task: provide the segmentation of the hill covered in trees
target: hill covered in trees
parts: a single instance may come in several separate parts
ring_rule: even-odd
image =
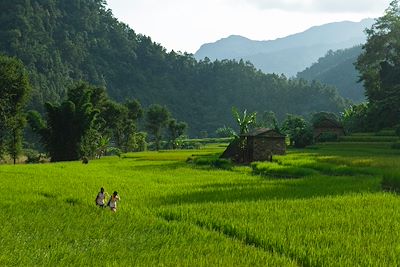
[[[324,57],[319,58],[317,62],[312,65],[312,66],[297,74],[297,77],[311,81],[314,80],[318,81],[322,83],[331,85],[337,88],[341,96],[348,98],[355,102],[361,102],[365,100],[365,92],[363,84],[358,82],[360,74],[356,69],[354,65],[363,50],[361,45],[352,48],[334,51],[330,50]]]
[[[265,73],[282,73],[290,77],[309,66],[319,58],[326,54],[328,50],[344,49],[360,44],[365,43],[366,37],[364,30],[372,25],[374,21],[373,19],[365,19],[359,22],[354,22],[346,21],[330,23],[319,26],[315,26],[303,32],[274,40],[262,41],[251,40],[241,36],[233,35],[222,39],[214,43],[205,44],[196,52],[195,57],[200,60],[208,56],[211,60],[220,59],[241,59],[248,60]]]
[[[94,85],[106,87],[110,97],[120,102],[136,97],[145,107],[155,102],[167,106],[178,120],[188,122],[190,134],[196,136],[202,131],[214,132],[216,128],[234,123],[231,114],[231,106],[255,111],[273,110],[280,119],[287,113],[304,114],[322,110],[334,112],[342,111],[346,104],[334,88],[315,82],[308,83],[303,80],[290,80],[283,76],[263,73],[247,62],[226,60],[212,62],[208,60],[196,61],[192,54],[168,52],[159,44],[154,43],[150,37],[137,34],[125,24],[118,21],[107,8],[104,0],[17,0],[0,2],[2,13],[0,17],[0,53],[21,59],[28,70],[33,89],[29,107],[43,112],[45,101],[60,102],[66,99],[66,91],[75,81],[84,80]]]

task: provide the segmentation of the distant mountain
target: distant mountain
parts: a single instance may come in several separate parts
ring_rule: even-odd
[[[324,57],[322,57],[315,63],[312,66],[297,74],[297,78],[302,78],[310,81],[315,80],[330,85],[335,86],[338,90],[340,95],[346,98],[348,98],[355,102],[361,102],[365,100],[364,89],[363,85],[357,82],[359,78],[359,74],[354,65],[358,57],[362,51],[362,46],[355,46],[355,47],[347,49],[335,51],[330,50]]]
[[[84,80],[92,84],[106,87],[108,95],[113,99],[120,102],[134,98],[138,99],[144,107],[156,103],[167,106],[176,119],[189,123],[190,136],[199,136],[206,131],[211,134],[224,125],[232,127],[236,125],[231,113],[232,105],[242,110],[257,111],[274,111],[279,119],[284,118],[287,113],[304,115],[323,110],[337,113],[342,111],[348,104],[332,86],[293,80],[274,74],[265,74],[258,71],[250,64],[226,60],[214,62],[208,60],[196,61],[192,55],[170,52],[160,45],[153,42],[150,37],[137,34],[125,24],[118,21],[106,7],[104,0],[15,0],[13,1],[0,1],[0,53],[21,59],[27,68],[33,89],[29,108],[43,111],[43,104],[48,101],[55,103],[64,100],[67,90],[75,81]]]
[[[326,54],[327,50],[334,50],[347,48],[364,43],[366,39],[364,32],[365,29],[370,27],[374,23],[374,19],[365,19],[359,22],[353,22],[347,21],[330,23],[320,26],[313,27],[303,32],[274,40],[266,41],[254,41],[241,36],[233,35],[213,43],[205,44],[195,53],[195,59],[203,59],[207,57],[212,60],[219,59],[242,59],[251,61],[256,67],[267,73],[282,73],[290,77],[309,66],[319,58]]]

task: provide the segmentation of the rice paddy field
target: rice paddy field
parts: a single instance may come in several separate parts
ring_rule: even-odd
[[[390,143],[368,142],[345,142],[319,145],[303,150],[290,150],[286,156],[276,156],[272,163],[254,163],[250,166],[228,166],[224,164],[209,164],[224,148],[216,143],[197,150],[135,153],[92,161],[87,165],[78,162],[32,165],[0,165],[0,266],[193,266],[400,266],[400,199],[397,194],[383,191],[381,183],[384,175],[400,176],[400,150],[390,149]],[[117,190],[121,198],[116,213],[95,206],[95,198],[101,186],[109,193]],[[203,164],[196,164],[196,159],[202,159]]]

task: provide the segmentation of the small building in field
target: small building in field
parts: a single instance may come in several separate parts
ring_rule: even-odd
[[[326,118],[318,122],[313,125],[313,132],[314,138],[317,142],[324,135],[333,135],[337,138],[345,135],[344,127],[338,122],[334,120]]]
[[[229,158],[236,162],[241,162],[245,163],[257,161],[262,161],[271,160],[273,155],[284,155],[286,152],[286,136],[273,129],[263,128],[258,128],[246,134],[241,135],[239,139],[237,139],[230,144],[221,157],[224,158]]]

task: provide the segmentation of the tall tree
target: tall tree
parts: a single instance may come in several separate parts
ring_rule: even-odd
[[[105,131],[108,135],[112,137],[112,142],[120,149],[125,152],[132,151],[136,145],[135,143],[137,139],[137,122],[143,115],[143,110],[139,101],[135,100],[129,100],[124,104],[120,104],[113,101],[108,101],[105,103],[104,110],[99,114],[105,123],[104,127]]]
[[[171,115],[170,114],[169,110],[164,106],[163,106],[156,104],[152,104],[148,109],[146,113],[146,127],[150,133],[151,135],[152,133],[155,143],[157,152],[160,148],[160,143],[162,136],[162,131],[165,126],[166,126]]]
[[[12,159],[14,164],[16,164],[16,162],[22,151],[23,134],[23,130],[25,126],[26,122],[25,118],[25,114],[19,114],[19,115],[9,118],[8,123],[8,128],[9,134],[8,132],[7,151],[8,153]]]
[[[21,61],[17,60],[17,59],[4,56],[0,56],[0,158],[7,149],[15,164],[21,151],[22,145],[22,132],[25,124],[24,113],[24,109],[30,89],[29,79],[26,71]]]
[[[104,130],[111,138],[116,147],[120,148],[122,151],[126,141],[128,133],[126,131],[127,126],[126,124],[128,113],[128,109],[124,105],[117,103],[113,101],[108,101],[105,105],[104,111],[100,115],[104,122]]]
[[[125,126],[126,137],[124,149],[126,151],[140,151],[144,149],[145,143],[145,133],[139,133],[137,125],[139,119],[143,118],[143,111],[142,107],[140,103],[136,98],[132,100],[127,100],[124,105],[127,109],[126,121],[124,122]]]
[[[184,134],[188,126],[187,123],[183,122],[179,122],[175,119],[170,119],[167,126],[168,131],[170,140],[170,143],[173,149],[176,149],[177,146],[176,141],[178,138]]]
[[[371,124],[375,123],[373,121],[369,120],[370,114],[367,103],[361,103],[363,104],[353,105],[344,111],[342,115],[342,120],[345,128],[347,132],[351,133],[354,132],[366,132],[373,128],[375,128]]]
[[[400,84],[400,5],[399,0],[393,0],[383,16],[377,19],[375,24],[371,28],[366,30],[367,36],[367,41],[363,48],[363,51],[357,61],[356,66],[361,74],[361,79],[364,83],[369,104],[370,109],[376,117],[371,119],[376,122],[376,128],[380,128],[394,125],[400,122]]]
[[[126,108],[127,106],[128,112],[128,117],[135,122],[143,117],[143,111],[142,107],[140,103],[137,99],[132,99],[134,100],[127,100],[125,103]]]
[[[266,111],[262,114],[261,119],[262,120],[258,120],[256,124],[259,127],[263,127],[277,130],[279,131],[278,121],[277,120],[274,112],[270,111]]]
[[[313,134],[311,129],[307,122],[301,116],[297,116],[289,114],[288,113],[287,117],[282,124],[282,131],[288,135],[290,139],[290,145],[298,148],[302,148],[313,143]]]
[[[61,103],[66,97],[67,89],[76,81],[85,80],[94,85],[107,86],[108,93],[113,100],[122,103],[125,99],[138,98],[143,105],[158,103],[168,106],[179,121],[186,121],[190,126],[189,133],[196,136],[205,131],[212,133],[222,125],[235,126],[230,111],[232,106],[245,107],[249,110],[262,112],[267,107],[276,113],[277,118],[283,119],[286,113],[305,114],[322,110],[341,112],[345,106],[345,102],[337,93],[335,89],[322,85],[294,80],[276,74],[265,74],[257,70],[250,62],[226,60],[212,62],[206,59],[198,62],[191,54],[170,52],[149,37],[137,34],[125,24],[117,20],[102,0],[1,0],[0,5],[0,52],[20,58],[28,69],[34,90],[30,107],[44,113],[44,102]]]
[[[94,97],[99,91],[88,85],[79,83],[76,87],[71,88],[68,95],[70,97],[60,105],[46,103],[46,124],[37,112],[31,112],[28,118],[33,130],[41,135],[41,139],[50,155],[52,162],[77,160],[82,155],[81,150],[81,143],[89,139],[86,135],[90,133],[90,139],[94,143],[93,136],[102,137],[94,133],[98,128],[97,116],[100,111],[94,107],[98,102],[93,100],[98,98]]]

